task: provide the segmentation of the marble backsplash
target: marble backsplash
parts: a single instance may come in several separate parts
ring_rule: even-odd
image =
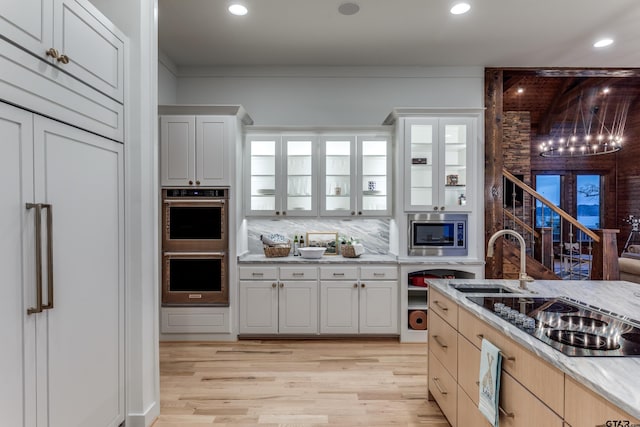
[[[247,219],[248,245],[249,253],[263,253],[263,248],[259,236],[263,234],[278,233],[287,236],[293,241],[294,235],[306,234],[308,232],[338,232],[338,236],[354,237],[364,245],[366,253],[375,254],[387,254],[389,250],[389,219],[363,219],[351,220],[329,219],[279,219],[275,220],[263,219]]]

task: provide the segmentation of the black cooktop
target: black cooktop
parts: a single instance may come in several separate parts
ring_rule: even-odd
[[[486,296],[482,297],[466,297],[471,301],[481,306],[517,326],[534,337],[569,356],[640,356],[640,323],[631,319],[623,319],[615,314],[568,298],[544,298]]]

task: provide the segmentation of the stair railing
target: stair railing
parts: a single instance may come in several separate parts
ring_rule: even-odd
[[[568,213],[551,202],[535,190],[505,169],[503,169],[503,188],[512,188],[511,203],[503,205],[503,222],[505,228],[511,228],[523,235],[527,244],[527,253],[557,275],[560,279],[581,280],[592,278],[593,254],[594,245],[599,245],[601,241],[600,236],[595,232],[582,224]],[[513,184],[508,187],[507,182]]]

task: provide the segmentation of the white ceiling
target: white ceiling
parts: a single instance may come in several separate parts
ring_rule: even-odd
[[[228,0],[158,0],[159,48],[179,67],[264,66],[474,66],[497,67],[640,67],[640,0],[468,0],[473,8],[465,15],[454,16],[449,13],[452,0],[351,0],[360,6],[360,12],[351,16],[339,15],[338,6],[348,0],[243,0],[250,12],[244,17],[231,16],[227,11]],[[606,36],[615,39],[614,46],[598,50],[591,45],[599,38]]]

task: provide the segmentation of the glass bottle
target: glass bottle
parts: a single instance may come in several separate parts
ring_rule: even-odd
[[[302,235],[300,235],[300,238],[299,247],[305,247],[304,236]]]
[[[296,256],[300,255],[298,250],[299,246],[298,235],[294,235],[293,251],[293,255]]]

